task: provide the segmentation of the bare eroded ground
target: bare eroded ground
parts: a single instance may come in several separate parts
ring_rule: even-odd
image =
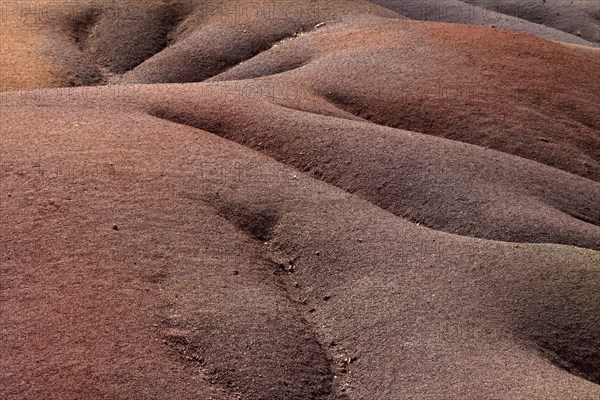
[[[508,30],[412,20],[365,1],[219,1],[38,2],[35,10],[25,1],[3,4],[0,175],[0,399],[595,399],[600,397],[600,165],[599,62],[595,52]]]

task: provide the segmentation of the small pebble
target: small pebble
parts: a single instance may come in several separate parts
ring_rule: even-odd
[[[112,229],[116,231],[120,230],[119,229],[117,225],[115,224],[113,224]]]

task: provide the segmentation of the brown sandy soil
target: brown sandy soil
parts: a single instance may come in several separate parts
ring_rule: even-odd
[[[579,51],[596,58],[600,59],[600,48],[598,47],[594,47],[569,43],[561,43],[575,50]]]
[[[598,399],[600,395],[600,134],[598,60],[584,52],[526,35],[486,28],[413,21],[363,1],[223,2],[180,1],[48,3],[34,23],[11,16],[8,45],[2,48],[15,61],[3,73],[0,115],[1,138],[0,155],[0,399]],[[101,85],[27,91],[22,88]],[[32,62],[38,74],[17,71]]]
[[[596,43],[600,43],[600,4],[594,0],[523,0],[462,0],[468,3],[517,17],[543,25],[553,27]]]
[[[39,31],[25,29],[21,23],[9,19],[2,14],[0,18],[2,22],[0,26],[0,91],[28,90],[43,87],[63,86],[64,82],[56,76],[56,69],[51,61],[39,54],[41,45],[45,40]]]
[[[597,134],[600,118],[597,103],[600,81],[591,78],[598,74],[600,62],[595,58],[555,44],[519,34],[464,26],[416,23],[364,2],[319,3],[313,9],[299,2],[295,9],[278,2],[250,3],[247,8],[229,0],[214,9],[199,8],[188,10],[178,3],[152,17],[129,17],[137,8],[98,11],[94,9],[65,13],[62,31],[53,25],[53,49],[73,49],[73,34],[81,45],[79,56],[91,62],[104,72],[101,80],[125,83],[155,83],[245,79],[275,74],[280,84],[317,94],[347,111],[379,124],[430,134],[492,148],[559,168],[596,181],[600,180],[600,147]],[[89,68],[74,58],[60,61],[68,66],[66,75],[79,78],[89,76]],[[74,34],[72,14],[95,15],[79,21]],[[153,56],[148,56],[168,42],[169,46]],[[150,18],[157,23],[129,23]],[[148,13],[159,11],[147,4]],[[165,13],[178,23],[163,19]],[[370,76],[368,85],[359,77]],[[41,30],[51,29],[40,23]],[[115,18],[115,13],[128,17]]]
[[[487,26],[531,34],[549,40],[598,47],[598,35],[600,25],[598,20],[599,6],[595,0],[572,1],[554,0],[533,0],[529,1],[517,0],[512,1],[498,0],[375,0],[371,2],[392,10],[411,19]]]
[[[362,24],[352,25],[342,30],[333,28],[314,32],[284,43],[217,76],[211,80],[245,79],[274,74],[270,79],[288,88],[292,83],[311,93],[317,93],[344,110],[375,123],[444,137],[492,148],[547,164],[598,181],[600,177],[600,148],[598,133],[600,118],[597,105],[600,81],[593,79],[600,71],[600,62],[592,57],[579,55],[560,45],[513,33],[470,27],[440,24],[432,25],[400,20],[378,20]],[[123,77],[127,81],[142,81],[156,70],[145,72],[142,66]],[[174,64],[165,60],[163,70]],[[362,80],[363,76],[369,76],[368,85]],[[482,57],[490,52],[494,57]],[[297,60],[299,51],[304,58]]]

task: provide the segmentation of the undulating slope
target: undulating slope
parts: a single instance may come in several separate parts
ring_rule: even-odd
[[[600,43],[600,4],[594,0],[522,0],[462,0],[468,3],[499,12],[517,17],[540,24],[556,28],[595,43]]]
[[[74,34],[83,45],[77,54],[105,73],[101,79],[114,83],[176,83],[254,78],[294,70],[276,77],[282,85],[317,94],[347,111],[380,124],[445,137],[495,149],[538,161],[596,181],[600,179],[598,132],[600,117],[597,105],[600,81],[596,79],[600,65],[596,57],[576,52],[569,48],[521,34],[463,26],[412,22],[374,5],[358,0],[353,3],[346,2],[321,4],[300,3],[290,8],[279,2],[265,1],[242,5],[231,1],[213,2],[211,7],[177,2],[157,8],[148,3],[133,2],[136,7],[143,7],[154,21],[164,21],[162,25],[128,23],[142,18],[122,16],[136,8],[117,9],[83,6],[79,9],[55,10],[54,25],[37,24],[38,29],[54,32],[53,47],[71,53]],[[88,66],[68,58],[60,60],[65,76],[76,77],[88,76]],[[166,32],[168,47],[152,56],[140,43],[147,44],[157,31]],[[96,17],[86,20],[86,27],[73,30],[72,15],[87,15],[91,13]],[[180,15],[175,23],[164,18]],[[122,36],[140,39],[126,41]]]
[[[488,147],[537,161],[598,181],[600,177],[598,130],[600,126],[600,113],[597,107],[600,81],[594,78],[600,69],[600,61],[584,55],[579,56],[563,46],[520,34],[445,24],[432,25],[403,20],[374,18],[364,22],[322,29],[286,42],[212,79],[217,80],[245,79],[279,73],[268,80],[288,88],[294,85],[309,93],[316,93],[344,110],[375,123],[420,132]],[[304,60],[296,60],[298,52]]]
[[[600,26],[600,5],[594,0],[571,1],[567,0],[532,0],[528,1],[516,0],[511,1],[499,0],[425,0],[413,1],[399,0],[375,0],[371,2],[392,10],[411,19],[464,24],[479,25],[531,34],[550,40],[581,45],[597,48],[599,40]]]
[[[3,50],[11,61],[2,72],[0,131],[0,399],[552,399],[600,399],[600,116],[598,104],[600,62],[591,54],[528,35],[480,27],[413,21],[365,1],[222,1],[79,2],[74,4],[40,2],[45,18],[24,21],[14,9],[3,21]],[[39,73],[23,73],[32,64]]]
[[[439,230],[471,236],[510,241],[566,243],[596,249],[600,249],[600,213],[596,203],[600,193],[600,184],[538,163],[490,149],[403,130],[391,129],[350,117],[321,99],[310,96],[305,92],[287,93],[277,85],[269,86],[283,97],[271,97],[267,85],[232,81],[227,83],[163,87],[159,93],[142,86],[139,92],[145,111],[160,118],[204,129],[258,150],[313,176],[368,199],[375,204],[397,215]],[[300,110],[305,103],[313,104],[314,110]]]
[[[49,397],[58,392],[62,398],[132,396],[138,391],[162,398],[176,397],[178,388],[193,388],[188,397],[211,392],[231,398],[326,398],[347,395],[351,398],[438,397],[564,398],[564,394],[598,396],[600,387],[558,367],[598,382],[599,277],[597,252],[564,246],[513,244],[480,240],[438,232],[410,223],[352,195],[286,167],[254,151],[203,131],[168,122],[122,107],[102,107],[84,104],[3,109],[3,186],[2,219],[10,229],[3,231],[3,398]]]

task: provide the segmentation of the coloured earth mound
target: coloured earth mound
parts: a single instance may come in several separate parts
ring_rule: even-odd
[[[29,1],[3,2],[1,19],[0,194],[0,399],[600,399],[600,62],[597,51],[598,15],[591,2],[548,1],[544,7],[528,2],[473,1],[423,2],[343,0],[321,1]]]

